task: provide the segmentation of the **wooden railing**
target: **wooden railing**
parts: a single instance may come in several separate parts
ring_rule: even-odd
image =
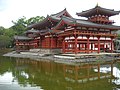
[[[86,32],[76,31],[76,34],[81,35],[79,34],[83,35],[96,36],[117,36],[117,34],[104,33],[92,32]]]
[[[115,21],[111,20],[99,19],[95,20],[95,19],[90,20],[93,22],[98,22],[96,21],[100,22],[109,23],[113,23]]]
[[[116,32],[115,34],[105,33],[97,32],[85,31],[81,31],[77,30],[77,31],[72,30],[70,31],[66,31],[58,35],[59,36],[65,36],[76,35],[74,34],[79,35],[83,35],[96,36],[103,36],[112,37],[116,37],[117,36]]]
[[[101,17],[97,16],[99,17],[94,17],[87,19],[93,22],[95,22],[106,23],[110,24],[115,22],[112,20],[110,20],[105,17],[99,16]]]

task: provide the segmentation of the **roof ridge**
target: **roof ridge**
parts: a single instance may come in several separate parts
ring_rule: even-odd
[[[96,7],[80,12],[75,14],[77,14],[79,16],[87,17],[91,17],[92,15],[99,14],[106,15],[110,17],[111,16],[116,15],[120,13],[120,11],[115,11],[114,9],[110,9],[104,8],[100,6],[96,5],[98,6],[94,6]],[[100,13],[97,12],[98,10],[99,12]]]
[[[61,11],[55,14],[51,14],[50,16],[53,16],[63,12],[66,11],[66,8]]]
[[[65,14],[63,13],[67,12],[68,16],[72,17],[68,12],[66,8],[65,9],[55,14],[51,14],[50,16],[54,16],[59,17],[63,15],[61,14]]]

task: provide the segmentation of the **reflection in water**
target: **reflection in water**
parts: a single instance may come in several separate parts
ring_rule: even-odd
[[[77,66],[72,66],[72,68],[69,64],[69,66],[65,65],[65,72],[64,70],[65,74],[65,77],[71,77],[68,79],[72,79],[72,81],[77,81],[83,83],[89,81],[91,81],[99,79],[107,78],[112,76],[113,74],[112,75],[112,71],[111,69],[109,73],[109,71],[105,71],[105,72],[101,69],[103,68],[100,68],[100,64],[87,64],[83,65]],[[101,71],[102,70],[102,73],[100,73]],[[108,65],[109,67],[109,64]]]
[[[74,64],[65,64],[52,62],[46,61],[37,61],[25,59],[6,58],[0,57],[1,58],[0,61],[0,88],[2,88],[2,90],[119,90],[120,80],[120,70],[111,62],[112,63],[100,64],[90,64],[86,63],[82,64],[82,63],[78,65]]]
[[[118,68],[114,67],[113,70],[113,75],[118,79],[113,80],[112,82],[116,84],[116,85],[120,85],[120,70]]]
[[[8,72],[4,73],[4,75],[0,75],[0,84],[12,84],[12,81],[14,77],[13,77],[11,72]]]

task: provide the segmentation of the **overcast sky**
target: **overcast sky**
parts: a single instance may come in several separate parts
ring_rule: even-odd
[[[90,8],[94,8],[98,2],[98,5],[105,8],[117,10],[117,11],[120,10],[120,0],[0,0],[0,26],[4,26],[6,28],[10,27],[11,25],[12,27],[12,22],[11,22],[12,20],[15,21],[22,17],[23,16],[27,17],[28,18],[38,16],[45,16],[46,18],[47,14],[48,14],[48,15],[57,13],[61,11],[65,8],[67,9],[67,10],[73,17],[78,18],[80,17],[77,17],[76,12],[79,12],[90,9]],[[118,15],[111,18],[111,19],[115,21],[117,26],[118,24],[120,27],[120,15]]]

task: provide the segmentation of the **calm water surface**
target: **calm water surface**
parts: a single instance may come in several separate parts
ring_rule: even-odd
[[[97,64],[98,63],[90,64],[65,64],[53,62],[45,61],[37,61],[25,59],[16,58],[0,57],[0,90],[120,90],[120,67],[119,63],[115,64],[117,63],[111,64],[113,63]]]

